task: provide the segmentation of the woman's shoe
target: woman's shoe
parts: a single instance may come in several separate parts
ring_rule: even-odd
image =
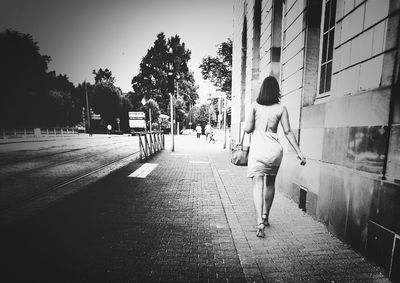
[[[266,212],[265,215],[264,213],[262,217],[264,225],[266,226],[270,226],[268,218],[268,214]]]
[[[264,223],[260,223],[257,228],[257,231],[256,236],[262,238],[266,237],[265,236],[264,229],[264,226],[265,228]]]

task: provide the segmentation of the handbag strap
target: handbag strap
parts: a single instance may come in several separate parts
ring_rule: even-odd
[[[241,140],[240,145],[243,146],[244,138],[246,132],[244,130],[243,133]]]
[[[243,148],[243,146],[244,138],[246,133],[244,130],[243,133],[240,144]],[[251,144],[251,135],[249,134],[250,137],[249,144]]]

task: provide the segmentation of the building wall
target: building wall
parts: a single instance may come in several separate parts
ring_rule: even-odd
[[[244,121],[243,110],[255,100],[260,83],[265,76],[272,75],[278,78],[281,86],[282,102],[288,109],[290,116],[290,123],[299,141],[300,146],[309,163],[303,167],[299,166],[294,152],[280,131],[280,139],[284,149],[284,157],[277,179],[277,189],[298,203],[301,207],[320,221],[324,222],[330,231],[362,253],[385,268],[392,279],[400,279],[400,217],[400,126],[399,47],[400,0],[337,0],[334,12],[335,18],[329,31],[324,24],[326,13],[325,1],[313,0],[288,0],[284,1],[268,0],[257,1],[235,0],[235,7],[233,67],[233,102],[232,117],[241,117],[232,122],[232,143],[236,142],[242,130],[240,126]],[[243,17],[247,17],[247,36],[246,67],[238,57],[240,52],[238,45],[242,46]],[[254,32],[254,6],[261,10],[261,25],[259,33]],[[245,75],[245,86],[239,94],[239,82],[241,73]],[[322,50],[329,50],[331,37],[333,41],[331,58]],[[321,80],[321,74],[325,74],[331,80]],[[244,66],[245,72],[237,73]],[[324,88],[329,91],[319,93]],[[241,94],[243,99],[237,99]]]

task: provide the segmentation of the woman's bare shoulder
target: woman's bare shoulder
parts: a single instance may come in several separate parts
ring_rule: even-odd
[[[255,100],[253,103],[252,101],[250,108],[252,111],[256,111],[257,110],[257,106],[258,104]]]

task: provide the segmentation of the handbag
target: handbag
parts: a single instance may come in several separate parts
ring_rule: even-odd
[[[231,163],[238,166],[247,166],[248,160],[248,156],[250,148],[250,146],[243,146],[244,136],[245,136],[245,132],[243,132],[243,135],[240,144],[235,145],[232,149],[231,156]]]

